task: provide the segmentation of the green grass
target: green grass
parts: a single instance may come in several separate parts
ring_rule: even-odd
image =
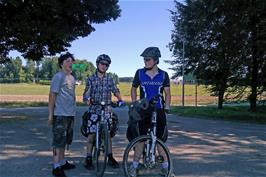
[[[183,107],[172,106],[174,107],[171,110],[172,113],[182,116],[201,117],[215,119],[252,122],[266,124],[266,107],[262,106],[258,107],[258,112],[254,113],[248,111],[249,107],[247,106],[226,106],[221,110],[217,109],[217,107],[206,106],[190,107],[181,108]],[[0,95],[48,95],[50,86],[49,85],[29,84],[21,83],[23,84],[0,84]],[[32,101],[26,102],[0,102],[0,107],[15,107],[42,106],[46,106],[49,104],[46,102],[36,102]],[[131,83],[120,83],[118,87],[119,87],[122,96],[130,96]],[[185,96],[195,96],[195,85],[185,85]],[[175,85],[171,84],[171,90],[172,96],[181,96],[181,85]],[[198,96],[208,96],[210,95],[204,86],[198,86]],[[76,86],[76,95],[80,97],[83,93],[85,86],[81,85],[82,86]],[[179,100],[172,100],[173,105],[178,101],[176,105],[180,105],[181,100],[178,99],[181,97],[175,97]],[[189,101],[185,100],[185,105],[193,105],[194,100]],[[79,106],[84,105],[83,103],[78,102],[77,105]]]
[[[50,86],[48,85],[30,84],[24,83],[20,83],[22,84],[0,84],[0,95],[47,95],[49,94],[49,90]]]
[[[50,86],[49,85],[31,84],[24,83],[20,83],[18,84],[0,84],[0,95],[48,95],[49,93]],[[123,96],[130,96],[131,84],[132,83],[120,83],[118,86],[119,90],[120,89],[122,97]],[[181,96],[182,92],[182,86],[180,85],[176,85],[172,84],[171,87],[171,92],[172,96]],[[194,96],[195,94],[195,86],[193,85],[185,85],[185,95],[188,96]],[[209,96],[210,94],[205,88],[204,86],[199,86],[198,89],[198,95],[201,96]],[[80,97],[83,93],[85,86],[83,85],[79,85],[81,86],[76,86],[76,95]]]
[[[219,109],[216,107],[207,106],[195,107],[185,107],[175,106],[171,108],[171,113],[176,114],[181,116],[192,117],[202,117],[206,118],[217,119],[235,121],[251,122],[258,123],[266,124],[266,106],[258,106],[257,108],[257,112],[250,112],[248,106],[224,106],[223,109]]]
[[[48,106],[48,103],[46,102],[0,102],[0,107],[5,108],[14,108],[29,107],[35,107]]]
[[[46,102],[29,102],[23,101],[25,102],[0,102],[0,107],[5,108],[15,108],[30,107],[41,107],[43,106],[48,107],[48,103]],[[85,106],[85,103],[77,102],[77,106]]]

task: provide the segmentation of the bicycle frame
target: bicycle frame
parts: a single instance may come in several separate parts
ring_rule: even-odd
[[[156,155],[156,139],[157,141],[156,133],[157,127],[156,129],[157,119],[157,115],[156,108],[154,108],[154,110],[152,114],[151,123],[151,129],[148,130],[148,134],[147,135],[151,136],[151,145],[147,140],[147,142],[145,142],[145,148],[144,152],[146,152],[145,155],[145,163],[144,165],[149,168],[151,168],[155,165]],[[150,156],[151,158],[151,159],[149,158]],[[150,144],[151,146],[150,148]],[[152,154],[149,154],[150,153]]]
[[[103,102],[101,104],[97,104],[101,106],[100,113],[97,114],[100,115],[100,116],[96,124],[96,141],[95,146],[96,164],[96,174],[98,177],[102,177],[104,173],[106,166],[108,150],[109,133],[108,128],[108,119],[111,118],[111,113],[109,113],[107,109],[108,109],[107,105]],[[103,163],[99,162],[100,156],[103,156]],[[96,111],[99,112],[99,111],[100,110]]]
[[[106,113],[105,109],[107,108],[102,107],[101,114],[100,113],[100,118],[97,122],[96,127],[96,148],[101,148],[99,147],[101,142],[100,139],[100,130],[101,128],[99,127],[105,126],[103,125],[107,124],[107,119],[111,117],[111,113],[108,113],[106,114]],[[107,115],[108,114],[108,117]]]

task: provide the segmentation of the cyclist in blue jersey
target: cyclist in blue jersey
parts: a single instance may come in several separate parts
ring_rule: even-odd
[[[139,86],[140,92],[140,99],[145,98],[149,100],[155,96],[159,94],[165,97],[161,96],[156,106],[157,114],[157,137],[166,143],[168,133],[166,125],[167,124],[166,119],[166,113],[168,113],[170,108],[171,97],[170,88],[170,81],[168,73],[158,68],[159,60],[161,56],[159,48],[155,47],[147,47],[141,55],[144,59],[145,67],[136,71],[133,81],[131,91],[131,98],[133,102],[137,100],[137,89]],[[142,118],[138,124],[139,128],[140,135],[148,134],[147,133],[150,126],[150,121],[151,115],[148,114],[153,111],[148,111],[142,115]],[[139,162],[137,161],[133,161],[131,170],[130,175],[133,177],[137,175],[137,169]],[[162,173],[168,167],[168,163],[162,163]]]

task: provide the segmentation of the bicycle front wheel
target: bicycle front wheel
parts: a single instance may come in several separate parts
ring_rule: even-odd
[[[143,135],[136,138],[129,143],[125,150],[123,158],[123,165],[124,173],[126,177],[131,177],[137,174],[137,175],[146,176],[161,176],[170,177],[172,173],[173,164],[171,159],[169,150],[165,144],[161,140],[157,139],[156,140],[153,147],[151,136],[145,135]],[[132,162],[134,161],[138,161],[139,163],[138,167],[136,171],[132,170]]]
[[[107,124],[105,124],[100,126],[99,135],[100,140],[99,141],[99,145],[97,149],[96,147],[96,173],[97,177],[102,177],[104,173],[106,166],[108,151],[108,133]]]

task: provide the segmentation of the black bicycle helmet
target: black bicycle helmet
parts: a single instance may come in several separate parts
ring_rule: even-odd
[[[140,56],[145,57],[143,58],[148,57],[152,57],[156,62],[157,60],[157,64],[159,63],[159,59],[161,56],[160,51],[158,47],[149,47],[145,49]]]
[[[98,56],[96,60],[96,64],[98,65],[100,61],[105,61],[109,63],[110,66],[111,62],[111,59],[108,55],[104,54],[102,54]]]

